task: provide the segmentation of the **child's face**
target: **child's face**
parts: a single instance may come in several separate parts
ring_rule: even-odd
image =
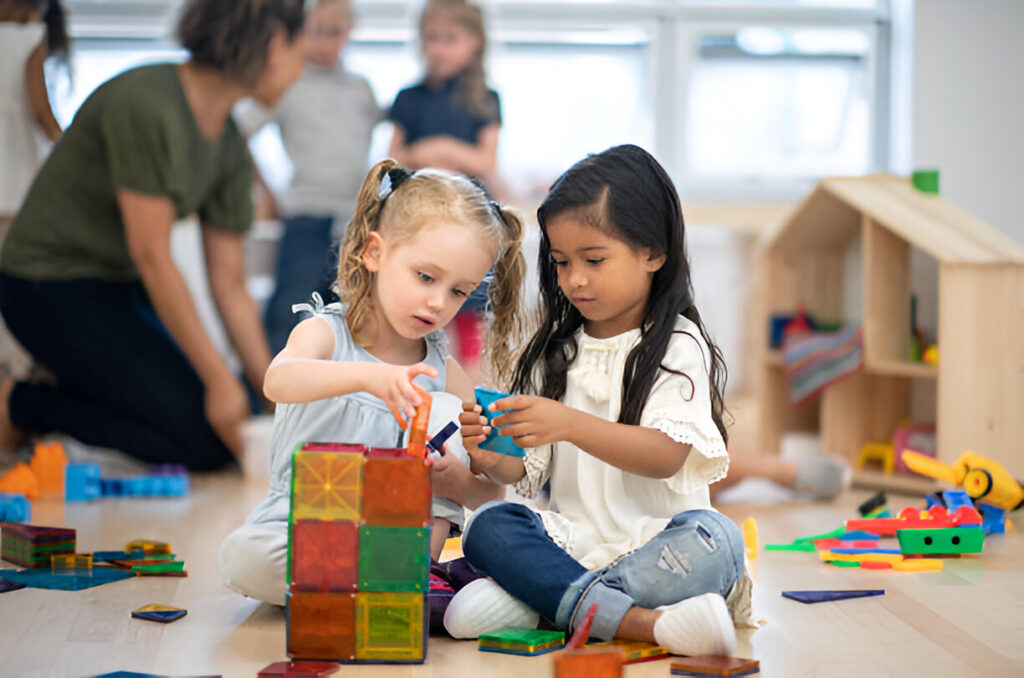
[[[664,264],[665,255],[656,255],[647,248],[638,250],[583,221],[565,217],[556,217],[548,220],[546,230],[557,272],[559,286],[564,294],[585,318],[584,327],[588,334],[602,339],[617,335],[640,326],[650,292],[653,275]]]
[[[305,30],[308,38],[306,58],[314,66],[321,69],[332,69],[338,62],[340,54],[347,43],[352,25],[351,18],[339,2],[327,2],[316,6],[307,15]]]
[[[421,36],[422,48],[428,74],[432,79],[445,80],[457,75],[471,64],[481,48],[481,37],[464,26],[452,20],[438,18],[425,25]]]
[[[408,339],[418,339],[447,325],[453,318],[468,296],[480,283],[495,260],[494,247],[476,227],[458,223],[443,222],[421,228],[412,238],[392,246],[376,232],[372,233],[364,255],[364,262],[369,270],[377,274],[374,286],[375,300],[388,323],[399,336]]]

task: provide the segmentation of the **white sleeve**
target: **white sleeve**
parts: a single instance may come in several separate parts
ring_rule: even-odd
[[[724,441],[712,418],[709,371],[710,352],[696,328],[683,331],[677,330],[671,339],[662,365],[670,370],[661,369],[641,416],[640,425],[659,430],[678,443],[691,445],[691,450],[679,472],[663,480],[673,492],[689,493],[716,482],[725,476],[728,468],[728,455]]]
[[[515,492],[526,498],[533,498],[537,496],[544,485],[550,477],[550,469],[553,451],[553,444],[525,449],[524,463],[525,475],[513,485]]]

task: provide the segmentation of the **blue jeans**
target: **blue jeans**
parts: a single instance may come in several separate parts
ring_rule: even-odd
[[[328,304],[332,299],[330,288],[336,278],[337,248],[332,245],[331,232],[334,219],[328,216],[297,216],[284,220],[284,232],[278,246],[276,265],[276,282],[274,291],[267,303],[264,313],[264,323],[272,356],[284,348],[291,331],[300,319],[291,310],[293,304],[309,301],[312,292],[318,292]]]
[[[502,501],[486,503],[476,511],[465,528],[462,543],[464,554],[473,568],[495,580],[502,588],[534,609],[561,630],[571,631],[594,603],[599,604],[590,635],[603,640],[611,640],[627,611],[634,606],[651,609],[710,592],[726,596],[743,573],[744,543],[738,527],[726,516],[710,510],[691,510],[676,515],[661,532],[644,545],[597,572],[588,571],[550,539],[538,514],[524,506]]]

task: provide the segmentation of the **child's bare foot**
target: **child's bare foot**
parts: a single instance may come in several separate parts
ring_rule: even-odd
[[[15,427],[9,416],[9,403],[10,395],[14,385],[14,380],[7,375],[0,384],[0,451],[12,451],[25,440],[25,433],[19,429]]]

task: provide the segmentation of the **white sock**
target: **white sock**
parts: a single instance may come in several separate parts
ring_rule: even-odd
[[[475,639],[482,634],[508,627],[529,628],[536,628],[539,621],[539,614],[504,590],[490,578],[482,578],[472,582],[456,593],[448,605],[444,617],[444,625],[449,634],[458,639]]]
[[[736,644],[735,629],[724,599],[719,594],[708,593],[659,608],[663,613],[654,624],[654,634],[657,644],[667,649],[672,654],[693,656],[704,655],[733,656]]]

